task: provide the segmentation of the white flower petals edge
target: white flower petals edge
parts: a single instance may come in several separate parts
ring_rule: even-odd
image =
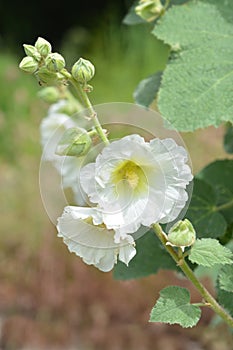
[[[93,265],[102,271],[105,272],[112,270],[118,259],[127,265],[131,259],[135,256],[136,252],[134,241],[132,237],[127,234],[116,243],[114,237],[115,233],[113,230],[109,230],[101,226],[103,221],[99,210],[95,208],[88,208],[68,206],[64,210],[63,214],[58,220],[57,228],[58,232],[58,236],[63,238],[64,243],[67,245],[70,252],[74,252],[77,256],[81,257],[86,264]]]

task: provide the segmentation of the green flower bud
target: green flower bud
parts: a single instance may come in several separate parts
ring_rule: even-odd
[[[34,58],[35,60],[39,62],[41,60],[41,56],[40,54],[34,46],[25,44],[23,45],[24,49],[24,50],[26,54],[27,55]]]
[[[188,219],[184,219],[186,220],[176,222],[169,231],[168,236],[168,245],[169,243],[172,245],[180,247],[185,247],[193,245],[195,241],[196,237],[196,233],[194,228],[190,221]]]
[[[19,66],[20,69],[28,73],[30,73],[32,74],[36,72],[38,68],[38,62],[32,57],[26,56],[28,57],[24,57],[20,63]]]
[[[85,155],[90,149],[92,142],[92,141],[86,130],[81,128],[75,127],[74,128],[70,128],[65,131],[62,137],[57,146],[56,150],[56,154],[64,156],[64,155],[71,156],[77,156],[77,157]]]
[[[60,72],[65,66],[65,61],[62,55],[61,55],[57,53],[52,53],[48,55],[45,60],[45,64],[48,70],[52,72]]]
[[[73,78],[82,84],[86,84],[88,81],[92,79],[95,73],[95,68],[93,64],[89,61],[82,58],[80,58],[73,66],[71,71]]]
[[[77,110],[77,101],[76,103],[72,103],[72,102],[67,100],[65,104],[60,107],[59,112],[71,116],[80,111],[83,109],[81,105],[79,110],[78,108]]]
[[[135,11],[137,15],[144,19],[146,21],[150,22],[154,20],[159,17],[163,10],[164,9],[160,1],[161,0],[141,0],[139,3],[139,5],[135,7]]]
[[[47,55],[51,53],[52,47],[51,49],[51,44],[46,40],[40,37],[36,40],[35,47],[41,55],[42,56],[46,57]]]
[[[42,85],[56,85],[59,81],[59,77],[58,79],[57,73],[56,73],[49,71],[46,67],[42,67],[38,70],[37,74],[39,81],[41,84]]]
[[[48,87],[43,88],[38,92],[38,96],[43,100],[48,103],[55,103],[60,99],[60,95],[58,90],[57,88],[52,86],[48,86]]]

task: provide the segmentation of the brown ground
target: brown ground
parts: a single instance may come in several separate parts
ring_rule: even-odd
[[[166,271],[160,271],[158,275],[139,280],[123,282],[113,280],[111,273],[104,274],[94,268],[87,266],[73,254],[68,253],[66,246],[57,238],[55,228],[49,223],[41,203],[38,186],[38,159],[27,157],[21,161],[19,169],[3,164],[0,180],[3,201],[1,213],[1,222],[3,230],[1,235],[0,250],[0,349],[10,350],[21,349],[113,350],[233,350],[233,341],[224,326],[214,329],[208,327],[213,315],[211,311],[205,309],[197,328],[184,330],[178,326],[148,323],[149,314],[161,289],[169,284],[177,284],[191,288],[192,301],[200,301],[198,294],[190,287],[189,283]],[[195,172],[209,161],[225,156],[220,141],[223,131],[212,128],[206,131],[199,131],[193,135],[184,135],[192,159]],[[212,290],[210,281],[204,281]],[[200,158],[194,155],[201,154]]]

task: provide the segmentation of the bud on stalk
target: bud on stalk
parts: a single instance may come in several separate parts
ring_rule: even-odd
[[[32,57],[26,56],[28,57],[24,57],[20,63],[19,66],[20,69],[28,73],[30,73],[32,74],[36,72],[38,68],[38,62]]]
[[[93,64],[89,61],[82,58],[81,58],[73,65],[71,73],[74,79],[80,83],[86,85],[86,83],[92,79],[95,73],[95,68]]]
[[[51,44],[46,40],[40,37],[36,40],[35,47],[37,50],[41,55],[41,56],[45,57],[49,54],[51,53],[52,47],[51,49]]]
[[[63,156],[75,156],[77,157],[86,155],[90,149],[92,142],[92,141],[86,130],[82,128],[74,127],[75,128],[70,128],[65,131],[57,146],[56,150],[56,154]]]
[[[169,231],[167,238],[168,240],[167,244],[168,244],[179,247],[187,247],[193,245],[195,241],[196,237],[196,233],[194,228],[190,221],[186,218],[185,220],[176,222]]]

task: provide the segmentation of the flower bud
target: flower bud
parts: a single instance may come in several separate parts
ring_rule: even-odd
[[[68,100],[66,100],[66,102],[59,110],[60,113],[63,113],[69,116],[71,116],[80,111],[83,109],[81,105],[79,109],[77,109],[78,104],[77,101],[74,103]]]
[[[40,37],[36,40],[35,47],[41,55],[42,56],[46,57],[47,55],[51,53],[52,47],[51,49],[51,44],[46,40]]]
[[[24,57],[20,63],[19,66],[20,69],[28,73],[32,73],[31,74],[35,73],[38,68],[38,62],[32,57],[26,56],[28,57]]]
[[[54,85],[58,83],[59,81],[59,77],[58,79],[57,73],[56,73],[49,71],[46,67],[42,67],[38,69],[37,75],[42,86],[43,85]]]
[[[55,103],[60,99],[60,95],[58,90],[57,88],[52,86],[48,86],[48,87],[43,88],[38,92],[38,96],[44,101],[48,103]]]
[[[52,72],[60,72],[65,66],[65,61],[62,55],[61,55],[57,53],[51,53],[46,57],[45,62],[45,64],[48,70]]]
[[[144,19],[145,21],[150,22],[154,20],[159,17],[162,11],[163,11],[163,7],[160,1],[161,0],[141,0],[139,3],[139,5],[135,7],[135,11],[137,15]]]
[[[196,237],[196,233],[194,228],[190,221],[186,219],[182,221],[180,220],[173,225],[169,231],[167,238],[168,238],[168,244],[170,243],[171,245],[180,247],[184,247],[191,246],[195,241]]]
[[[24,49],[24,50],[26,54],[27,55],[34,58],[35,60],[39,62],[41,60],[41,56],[40,54],[34,46],[25,44],[23,45]]]
[[[63,156],[65,155],[70,156],[77,156],[77,157],[85,155],[90,149],[92,142],[92,141],[86,130],[81,128],[75,127],[66,130],[63,135],[58,144],[56,150],[56,154]]]
[[[82,84],[86,84],[88,81],[92,79],[95,73],[95,68],[93,64],[89,61],[82,58],[80,58],[73,66],[71,71],[73,78],[77,81]]]

